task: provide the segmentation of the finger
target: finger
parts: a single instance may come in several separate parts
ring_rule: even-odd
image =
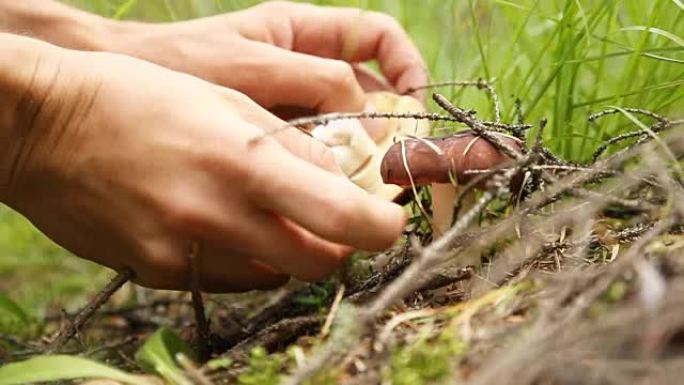
[[[251,256],[239,253],[232,249],[209,243],[203,245],[197,257],[199,261],[200,285],[203,291],[213,293],[242,292],[252,290],[267,290],[274,289],[284,284],[289,280],[289,276],[278,271],[258,261],[253,260]]]
[[[291,153],[299,158],[317,166],[324,170],[331,172],[338,175],[345,175],[335,158],[331,150],[323,143],[313,138],[294,128],[277,131],[273,136],[279,143]]]
[[[343,61],[319,57],[290,51],[264,43],[253,41],[246,41],[244,50],[250,54],[231,58],[231,74],[239,73],[240,77],[232,77],[230,81],[231,87],[243,92],[263,106],[269,108],[281,105],[290,105],[322,112],[357,112],[363,110],[366,102],[366,96],[357,81],[351,65]]]
[[[287,123],[255,103],[243,94],[221,86],[216,86],[217,91],[233,105],[244,120],[252,124],[258,129],[267,133],[271,133],[276,140],[293,154],[307,161],[333,173],[343,175],[342,170],[336,162],[332,153],[323,143],[305,134],[295,127],[287,127]]]
[[[325,240],[302,228],[293,222],[268,212],[261,211],[251,215],[252,223],[256,230],[251,237],[249,246],[244,252],[256,260],[260,261],[300,280],[312,282],[323,280],[339,268],[344,261],[352,252],[351,248]]]
[[[380,65],[381,71],[398,92],[404,92],[411,88],[423,85],[428,82],[428,72],[424,61],[420,52],[399,23],[392,17],[382,13],[364,11],[354,8],[320,7],[304,4],[275,3],[264,7],[271,7],[271,14],[277,14],[278,18],[272,17],[267,19],[272,37],[282,35],[283,23],[278,19],[289,18],[291,30],[286,32],[291,38],[291,49],[298,52],[352,62],[360,62],[377,59]]]
[[[232,249],[217,247],[213,243],[200,241],[200,247],[196,256],[198,261],[199,285],[202,290],[209,292],[238,292],[256,289],[270,289],[280,286],[288,280],[288,276]],[[143,286],[156,289],[171,290],[189,290],[193,284],[191,280],[192,274],[190,262],[191,239],[200,240],[199,236],[193,237],[179,236],[172,239],[147,239],[145,245],[145,254],[143,258],[136,259],[131,265],[135,273],[134,282]]]
[[[236,193],[226,193],[222,184],[216,184],[213,190],[205,185],[202,194],[183,193],[183,187],[169,193],[176,197],[183,197],[183,199],[174,199],[173,208],[166,214],[174,232],[184,234],[189,239],[203,239],[216,248],[221,248],[237,255],[261,262],[277,271],[305,281],[316,281],[326,277],[338,268],[351,251],[349,247],[327,241],[278,216],[250,204]],[[216,271],[231,267],[232,259],[215,259],[205,261],[214,265]],[[211,255],[231,254],[215,252]]]
[[[368,250],[380,250],[388,247],[400,236],[405,220],[405,215],[401,207],[384,201],[365,192],[346,178],[329,173],[293,156],[273,141],[259,140],[250,150],[250,173],[247,189],[249,196],[254,204],[288,218],[319,236],[330,241]]]
[[[357,63],[358,64],[352,64],[356,77],[359,83],[365,92],[392,91],[393,87],[383,78],[365,66]]]

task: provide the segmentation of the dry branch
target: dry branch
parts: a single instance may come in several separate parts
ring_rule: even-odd
[[[120,288],[134,277],[133,271],[128,268],[124,268],[94,297],[78,312],[76,316],[65,325],[58,333],[50,345],[46,348],[46,353],[56,353],[75,335],[79,332],[97,310]]]

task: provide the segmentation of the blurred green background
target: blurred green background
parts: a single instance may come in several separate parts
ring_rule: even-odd
[[[535,123],[544,117],[550,119],[544,140],[546,144],[568,159],[587,160],[597,143],[618,133],[636,128],[623,116],[612,117],[597,125],[586,124],[587,115],[611,105],[646,108],[673,117],[681,117],[684,110],[684,5],[681,0],[544,0],[497,1],[493,0],[322,0],[309,2],[327,5],[350,6],[389,13],[397,18],[416,42],[427,61],[434,81],[485,78],[493,81],[501,99],[505,120],[513,120],[515,98],[521,98],[526,120]],[[102,285],[111,272],[71,256],[34,230],[30,223],[0,205],[0,292],[10,297],[32,317],[39,317],[49,311],[63,307],[72,308]],[[69,4],[113,18],[156,22],[177,21],[241,9],[260,2],[251,0],[71,0]],[[479,91],[449,88],[441,90],[461,107],[477,109],[479,116],[491,118],[494,113],[487,99]]]

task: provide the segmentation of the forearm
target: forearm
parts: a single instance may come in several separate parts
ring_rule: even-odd
[[[29,36],[68,48],[83,50],[103,50],[113,33],[113,29],[117,28],[117,23],[99,16],[76,9],[52,0],[0,0],[0,32],[7,32]]]

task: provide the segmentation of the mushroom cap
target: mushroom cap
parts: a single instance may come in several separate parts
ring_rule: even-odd
[[[417,139],[412,138],[394,143],[386,153],[381,164],[380,172],[384,183],[393,184],[401,186],[410,186],[412,182],[416,185],[423,185],[435,183],[451,183],[452,177],[456,178],[457,184],[465,184],[477,175],[465,172],[469,170],[487,170],[512,160],[503,154],[492,144],[472,131],[465,131],[456,134],[443,137],[434,137]],[[521,150],[520,140],[505,134],[493,133],[514,149]],[[404,148],[406,164],[404,162]],[[410,172],[409,178],[407,167]]]

